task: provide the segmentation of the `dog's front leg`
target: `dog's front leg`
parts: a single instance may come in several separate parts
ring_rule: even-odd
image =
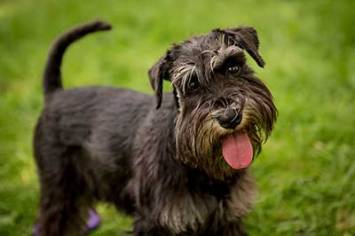
[[[141,217],[136,217],[135,219],[133,231],[133,235],[136,236],[175,236],[172,234],[167,230],[161,227],[157,226],[149,220],[148,219],[144,219]]]
[[[212,234],[218,236],[224,235],[222,236],[246,236],[247,234],[244,229],[242,222],[238,221],[236,222],[230,222],[227,224],[221,225],[217,231],[216,234]],[[210,234],[205,234],[208,235]]]

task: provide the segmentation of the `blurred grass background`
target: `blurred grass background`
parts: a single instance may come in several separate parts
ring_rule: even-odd
[[[250,235],[355,235],[355,88],[355,1],[314,0],[232,1],[201,0],[195,1],[148,0],[134,1],[113,0],[91,1],[67,0],[0,0],[0,235],[30,235],[37,209],[39,188],[32,156],[32,131],[42,106],[41,74],[50,44],[57,35],[76,24],[98,18],[105,19],[115,26],[112,32],[93,35],[74,45],[66,55],[63,68],[65,87],[71,87],[95,84],[133,88],[143,92],[151,92],[146,74],[149,67],[162,55],[172,42],[180,41],[192,35],[209,31],[213,28],[246,25],[254,26],[258,30],[261,43],[261,53],[267,63],[265,69],[254,68],[259,76],[264,79],[273,92],[279,111],[279,119],[272,136],[252,168],[257,180],[260,192],[256,206],[246,221]],[[111,206],[99,205],[99,211],[103,216],[103,226],[92,235],[122,235],[123,229],[130,229],[131,219],[117,214]],[[250,64],[256,64],[249,59]]]

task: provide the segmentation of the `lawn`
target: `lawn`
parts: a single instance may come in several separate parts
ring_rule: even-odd
[[[144,92],[152,93],[148,81],[147,70],[165,51],[171,43],[185,39],[191,35],[206,32],[213,28],[242,25],[252,25],[258,30],[261,43],[261,53],[267,63],[265,69],[257,69],[254,62],[249,58],[257,73],[267,83],[274,95],[279,112],[279,117],[274,131],[252,168],[259,187],[259,194],[255,208],[246,220],[248,231],[253,235],[355,235],[355,27],[354,17],[355,1],[334,1],[330,0],[248,1],[184,0],[180,1],[162,0],[123,1],[119,0],[86,1],[72,0],[0,0],[0,236],[29,235],[37,212],[39,187],[32,155],[32,132],[43,103],[41,84],[41,74],[50,44],[59,33],[78,23],[99,18],[111,22],[115,28],[112,32],[99,34],[86,38],[71,48],[65,58],[63,69],[65,87],[71,87],[96,84],[132,88]],[[117,214],[113,208],[107,205],[100,205],[98,209],[103,217],[103,226],[92,235],[123,235],[123,231],[130,228],[131,218]]]

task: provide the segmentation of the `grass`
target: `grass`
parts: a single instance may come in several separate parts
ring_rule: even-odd
[[[114,25],[114,31],[89,37],[72,47],[66,57],[63,70],[65,87],[96,84],[134,88],[140,91],[151,92],[146,74],[148,69],[164,52],[171,43],[182,40],[193,34],[203,33],[213,28],[240,25],[251,25],[257,28],[261,42],[261,52],[267,63],[264,70],[255,67],[256,72],[263,78],[273,92],[279,111],[279,118],[274,132],[252,169],[257,180],[260,192],[256,206],[246,221],[248,230],[253,235],[355,235],[355,73],[355,35],[353,18],[355,6],[355,1],[305,1],[265,1],[211,1],[172,1],[168,0],[150,1],[113,1],[45,0],[0,0],[0,225],[0,235],[29,235],[37,210],[39,188],[31,148],[32,130],[42,106],[41,75],[49,46],[55,36],[75,24],[97,18],[106,19]],[[92,235],[122,235],[123,229],[130,229],[131,219],[116,213],[112,207],[100,204],[99,210],[103,217],[103,226]]]

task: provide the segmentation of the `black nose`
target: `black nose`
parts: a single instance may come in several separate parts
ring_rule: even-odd
[[[217,116],[216,118],[220,125],[224,128],[229,129],[233,129],[238,125],[239,125],[242,119],[242,115],[240,111],[239,114],[237,111],[233,109],[227,108],[222,115]]]

